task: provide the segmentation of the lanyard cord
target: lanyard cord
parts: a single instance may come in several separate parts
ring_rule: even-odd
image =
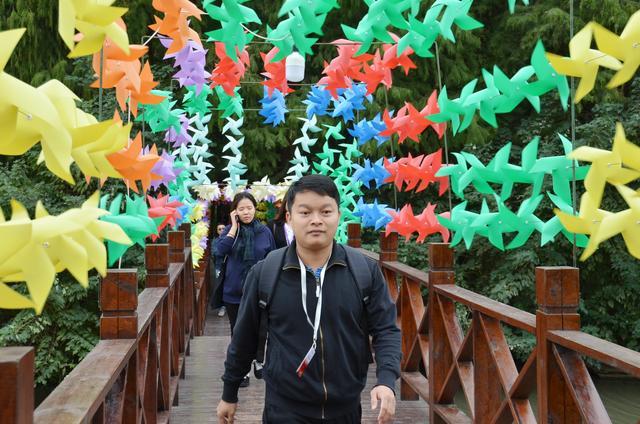
[[[308,323],[313,329],[313,343],[312,348],[315,349],[316,345],[317,337],[320,326],[320,321],[322,309],[322,291],[323,283],[327,266],[327,262],[323,267],[318,281],[317,282],[318,286],[316,291],[317,301],[314,322],[312,323],[307,310],[307,304],[306,300],[307,296],[307,270],[302,260],[298,256],[301,272],[301,292],[303,309]]]

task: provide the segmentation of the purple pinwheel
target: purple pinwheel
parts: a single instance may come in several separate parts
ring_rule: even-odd
[[[307,99],[302,102],[307,105],[306,113],[307,115],[307,119],[311,119],[313,115],[321,116],[329,114],[328,113],[327,109],[329,106],[332,98],[331,93],[322,86],[314,85],[311,89],[307,96]]]
[[[285,116],[288,112],[283,94],[278,89],[274,89],[270,97],[266,86],[264,92],[264,97],[260,101],[262,107],[258,114],[266,118],[264,122],[266,124],[272,124],[274,127],[285,121]]]
[[[180,86],[196,86],[196,94],[199,94],[203,86],[207,84],[207,80],[212,75],[205,70],[206,62],[206,56],[207,50],[192,40],[189,40],[181,50],[172,54],[166,55],[165,59],[174,58],[174,68],[179,68],[179,71],[172,77],[179,82]],[[172,39],[161,37],[161,43],[167,48],[172,44]]]
[[[174,167],[174,157],[169,154],[164,150],[159,161],[158,160],[152,169],[152,174],[161,176],[163,178],[156,180],[152,180],[151,187],[156,191],[162,183],[167,187],[170,182],[174,181],[183,170],[183,168],[178,167]],[[145,155],[148,153],[149,147],[147,146],[144,150]]]
[[[375,181],[377,189],[384,184],[384,180],[391,175],[383,165],[384,158],[379,158],[376,162],[372,164],[369,159],[365,159],[364,167],[354,163],[352,166],[355,171],[352,176],[353,180],[361,181],[365,187],[370,188],[370,182]]]
[[[386,226],[393,219],[387,211],[388,208],[386,204],[378,204],[375,198],[373,204],[367,204],[363,202],[362,198],[360,198],[356,206],[356,210],[353,215],[360,218],[363,227],[373,227],[377,230]]]
[[[176,131],[175,127],[170,127],[165,133],[164,139],[167,143],[171,143],[174,147],[178,148],[183,145],[188,145],[192,143],[192,137],[188,131],[189,125],[189,119],[186,114],[183,113],[180,117],[180,132]]]

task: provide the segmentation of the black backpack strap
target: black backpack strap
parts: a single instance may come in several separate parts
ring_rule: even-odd
[[[349,246],[343,245],[346,254],[348,267],[356,283],[356,285],[360,293],[363,304],[363,318],[361,324],[361,330],[365,333],[369,355],[369,363],[373,363],[373,358],[369,344],[368,312],[368,308],[372,292],[373,280],[371,271],[364,255],[356,249]]]
[[[256,354],[256,361],[259,363],[264,363],[265,349],[268,331],[268,307],[276,285],[284,260],[286,254],[287,248],[282,248],[270,252],[264,260],[262,266],[259,276],[258,283],[259,306],[260,310],[259,323],[259,329],[258,348]]]

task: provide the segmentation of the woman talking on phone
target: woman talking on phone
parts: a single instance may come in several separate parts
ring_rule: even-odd
[[[214,254],[225,259],[221,267],[222,281],[222,299],[228,314],[232,335],[242,295],[244,280],[250,268],[257,262],[263,259],[270,251],[275,249],[275,243],[271,231],[256,219],[256,210],[257,202],[251,194],[246,192],[241,192],[234,196],[231,207],[230,220],[231,224],[226,226],[219,238],[214,243]]]

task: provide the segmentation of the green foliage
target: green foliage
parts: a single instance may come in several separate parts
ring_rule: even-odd
[[[98,281],[96,277],[90,278],[88,289],[84,289],[67,274],[60,274],[52,290],[42,314],[38,317],[30,309],[14,313],[3,311],[0,317],[0,321],[5,323],[0,328],[0,346],[30,345],[35,347],[36,354],[35,363],[35,382],[37,386],[49,386],[58,384],[95,345],[98,340],[99,315],[98,306]],[[13,317],[6,322],[8,317]]]

